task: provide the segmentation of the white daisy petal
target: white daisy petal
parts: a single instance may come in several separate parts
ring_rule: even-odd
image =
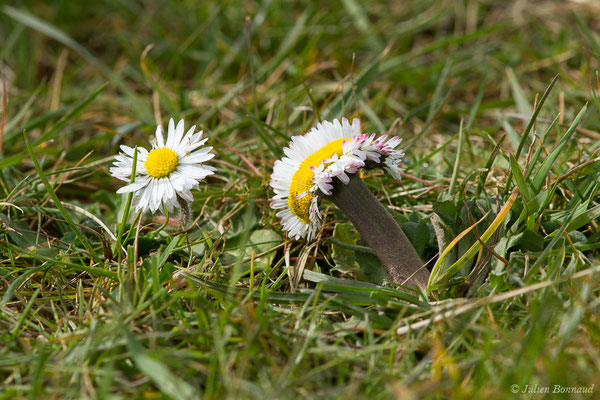
[[[126,155],[132,158],[133,158],[134,150],[134,149],[130,147],[125,145],[121,145],[120,148]]]
[[[180,120],[176,126],[174,120],[170,118],[168,125],[166,141],[161,126],[157,127],[150,152],[144,148],[138,147],[137,161],[134,181],[130,184],[133,168],[134,148],[124,145],[120,147],[122,152],[115,157],[110,173],[118,179],[130,183],[117,190],[117,193],[134,193],[134,204],[137,210],[149,210],[153,213],[165,207],[170,213],[175,207],[179,207],[178,197],[190,202],[194,199],[190,190],[198,187],[198,183],[207,176],[214,174],[215,168],[201,164],[213,158],[212,147],[200,147],[209,139],[203,138],[203,132],[194,133],[195,126],[184,132],[184,121]]]
[[[182,120],[180,120],[177,125],[176,127],[175,138],[175,144],[177,144],[182,141],[181,140],[183,136],[184,132],[184,121]]]
[[[281,224],[291,237],[298,239],[305,238],[312,241],[321,227],[321,216],[318,205],[318,194],[331,195],[334,185],[347,184],[350,179],[348,174],[357,173],[359,169],[380,164],[395,178],[399,179],[402,170],[398,165],[405,153],[396,149],[402,139],[396,137],[389,139],[386,134],[375,140],[375,134],[361,134],[359,120],[355,119],[350,123],[345,117],[341,120],[323,121],[302,136],[293,136],[288,147],[283,149],[285,156],[280,160],[275,161],[270,185],[275,193],[270,202],[272,208],[279,211],[275,215],[281,219]]]
[[[192,165],[187,165],[180,165],[179,170],[183,176],[187,177],[187,181],[191,181],[193,179],[200,180],[213,173],[200,166]]]
[[[193,125],[188,131],[182,141],[191,141],[191,139],[194,134],[196,127],[196,125]],[[202,131],[201,131],[197,133],[200,135],[202,135]]]
[[[188,146],[190,147],[188,149],[190,152],[197,149],[199,147],[203,145],[208,139],[209,138],[205,138],[205,139],[194,141],[192,141],[192,144]],[[212,149],[212,148],[213,147],[209,148]]]
[[[151,186],[149,185],[143,189],[141,193],[138,192],[138,196],[136,204],[136,210],[145,209],[149,208],[149,204],[151,193]]]
[[[148,202],[149,200],[149,208],[152,213],[156,212],[158,208],[157,201],[157,189],[156,180],[154,180],[150,183],[149,187],[150,191],[149,196]]]
[[[180,163],[183,164],[196,164],[208,161],[214,157],[214,153],[203,154],[199,154],[193,153],[191,154],[186,156],[180,159]]]
[[[189,190],[184,190],[179,193],[183,199],[188,200],[186,201],[192,202],[193,200],[193,196]]]
[[[168,130],[167,139],[165,147],[167,147],[171,149],[174,147],[175,131],[175,126],[173,118],[172,117],[169,121],[168,126]]]
[[[120,194],[138,191],[140,189],[144,187],[149,183],[149,179],[137,179],[132,183],[121,188],[117,190],[117,193]]]
[[[157,145],[157,147],[164,147],[164,140],[162,132],[162,126],[160,125],[158,125],[155,133]]]

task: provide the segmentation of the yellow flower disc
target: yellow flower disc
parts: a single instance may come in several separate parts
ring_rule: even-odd
[[[169,148],[158,148],[153,150],[148,154],[144,165],[149,175],[159,179],[169,176],[176,168],[178,164],[178,158],[176,153]]]
[[[316,167],[320,165],[322,161],[329,158],[336,154],[340,156],[343,154],[342,143],[349,138],[341,138],[329,143],[310,155],[302,162],[292,178],[289,190],[288,205],[293,214],[300,218],[305,224],[310,224],[309,212],[311,202],[313,198],[313,194],[307,191],[313,186],[312,178],[314,174],[310,167]],[[307,193],[297,200],[296,196]]]

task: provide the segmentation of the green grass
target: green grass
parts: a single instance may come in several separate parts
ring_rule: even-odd
[[[600,89],[597,77],[600,44],[595,1],[535,2],[453,1],[375,2],[222,2],[105,0],[91,7],[60,0],[5,1],[0,9],[0,76],[3,82],[0,175],[0,399],[262,398],[596,398],[600,390],[600,262]],[[432,272],[429,292],[418,297],[405,294],[384,279],[381,266],[334,205],[324,202],[325,229],[314,244],[287,239],[268,201],[270,169],[291,136],[305,132],[317,122],[343,116],[360,118],[364,130],[403,136],[408,176],[401,184],[378,171],[366,177],[367,184],[395,216]],[[193,227],[185,232],[155,232],[144,218],[139,228],[108,168],[120,144],[146,146],[158,122],[165,124],[171,116],[202,127],[217,155],[211,164],[219,170],[195,192]],[[511,393],[511,387],[587,387],[595,384],[592,394]]]

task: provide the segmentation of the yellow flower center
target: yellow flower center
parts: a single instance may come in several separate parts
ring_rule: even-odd
[[[160,179],[169,176],[176,168],[178,164],[178,158],[176,153],[169,148],[156,148],[149,153],[144,164],[146,170],[150,176]]]
[[[314,174],[310,167],[317,167],[322,161],[331,157],[334,153],[340,156],[343,154],[342,145],[347,138],[341,138],[329,143],[310,155],[302,162],[292,178],[289,191],[288,205],[293,214],[300,218],[304,223],[309,224],[310,222],[309,214],[311,202],[313,198],[313,194],[308,191],[313,185],[312,179]],[[301,198],[296,199],[297,196],[306,192]]]

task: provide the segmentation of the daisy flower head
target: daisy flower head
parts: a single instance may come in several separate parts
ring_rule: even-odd
[[[404,152],[396,147],[402,142],[397,136],[388,139],[388,135],[383,135],[376,139],[376,134],[361,134],[359,119],[354,119],[351,124],[345,117],[340,120],[324,121],[302,136],[293,136],[288,147],[284,148],[285,157],[275,162],[270,184],[276,194],[271,199],[271,208],[279,210],[276,215],[281,218],[281,223],[291,236],[297,239],[305,238],[312,241],[321,226],[321,218],[318,206],[319,195],[331,196],[334,185],[349,183],[351,175],[363,168],[369,168],[380,165],[390,172],[394,178],[400,180],[402,170],[398,165],[402,160]]]
[[[196,188],[201,180],[214,173],[215,168],[202,164],[213,158],[212,147],[202,147],[207,140],[202,138],[203,131],[195,132],[195,126],[184,132],[184,121],[180,120],[176,126],[173,119],[169,120],[167,136],[165,141],[161,124],[157,127],[150,151],[140,147],[137,148],[137,159],[134,179],[131,183],[131,176],[133,171],[134,149],[128,146],[121,145],[122,152],[117,155],[109,172],[116,178],[129,183],[117,190],[118,194],[133,192],[136,210],[149,210],[153,213],[163,206],[170,212],[180,205],[178,197],[188,202],[194,201],[191,189]]]

